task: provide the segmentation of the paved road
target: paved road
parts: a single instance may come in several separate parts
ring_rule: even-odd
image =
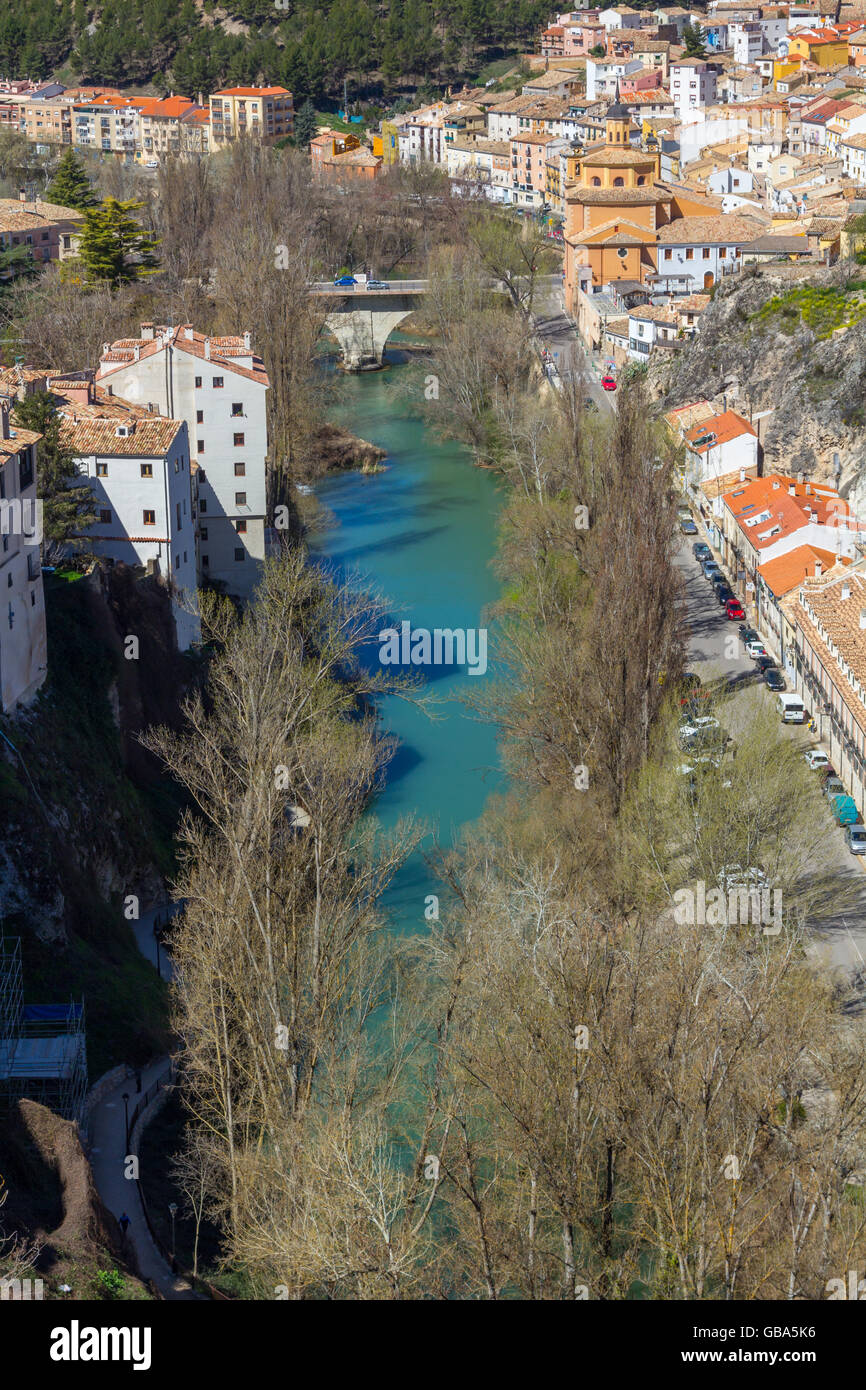
[[[726,709],[724,722],[734,737],[748,725],[758,704],[768,703],[773,699],[739,641],[734,644],[738,625],[725,619],[715,597],[712,585],[705,580],[690,548],[695,540],[708,538],[702,533],[683,542],[676,561],[684,579],[688,622],[690,631],[688,664],[703,680],[724,678],[733,697]],[[827,869],[856,884],[857,900],[853,909],[812,924],[812,946],[831,964],[842,969],[849,978],[862,977],[857,988],[861,1009],[866,1003],[866,864],[863,857],[850,855],[841,830],[832,827],[822,848]],[[805,726],[782,726],[785,732],[805,748],[822,746]]]
[[[395,280],[382,281],[389,287],[385,289],[369,290],[365,284],[344,287],[338,286],[331,282],[313,282],[309,287],[310,294],[333,295],[344,297],[364,297],[369,294],[378,295],[417,293],[427,293],[429,285],[429,280]]]
[[[141,1277],[154,1282],[166,1300],[201,1299],[184,1279],[172,1273],[168,1264],[154,1243],[148,1230],[136,1183],[125,1176],[127,1155],[124,1092],[129,1095],[128,1107],[130,1112],[134,1109],[139,1093],[134,1079],[122,1082],[91,1111],[90,1126],[91,1143],[89,1156],[96,1186],[105,1205],[118,1219],[124,1211],[131,1218],[127,1236]],[[153,932],[156,911],[150,911],[132,925],[139,948],[156,969],[156,950]],[[141,1070],[141,1092],[146,1091],[167,1066],[168,1058],[163,1056]],[[171,978],[172,966],[166,950],[159,950],[160,975],[167,980]],[[165,921],[167,911],[164,907],[159,913],[161,920]]]
[[[537,287],[532,318],[537,336],[550,352],[555,365],[554,385],[561,386],[563,380],[576,373],[585,380],[587,393],[601,412],[613,413],[615,409],[615,393],[603,391],[599,377],[588,358],[573,321],[565,311],[564,293],[562,280],[559,276],[542,279]]]

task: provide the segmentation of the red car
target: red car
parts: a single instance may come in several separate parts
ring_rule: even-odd
[[[740,602],[736,597],[728,600],[725,606],[726,616],[729,620],[743,620],[745,616],[743,608]]]
[[[612,391],[616,390],[616,381],[611,375],[606,375],[601,378],[601,385],[605,391]]]

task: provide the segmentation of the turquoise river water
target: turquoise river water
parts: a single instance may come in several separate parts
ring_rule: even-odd
[[[399,387],[407,369],[397,353],[388,353],[393,365],[385,372],[344,377],[334,418],[354,433],[388,450],[383,472],[371,476],[355,472],[327,477],[315,489],[334,521],[310,543],[313,553],[351,582],[370,587],[387,601],[396,626],[408,619],[414,628],[482,628],[485,607],[498,597],[499,587],[491,566],[502,498],[492,474],[474,467],[463,446],[433,436],[426,422],[409,416]],[[458,697],[492,676],[488,674],[471,676],[465,668],[437,667],[421,670],[437,701],[435,720],[398,697],[385,697],[380,706],[382,727],[401,741],[373,811],[386,828],[403,816],[414,813],[431,828],[422,847],[400,870],[382,904],[395,931],[408,932],[425,927],[425,896],[440,891],[423,860],[436,841],[447,847],[482,811],[486,798],[502,786],[494,728],[472,717]],[[495,634],[489,628],[490,652]]]

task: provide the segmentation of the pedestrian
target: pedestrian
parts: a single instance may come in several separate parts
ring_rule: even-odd
[[[126,1241],[127,1232],[130,1224],[130,1219],[124,1210],[119,1219],[119,1224],[121,1228],[123,1240]]]

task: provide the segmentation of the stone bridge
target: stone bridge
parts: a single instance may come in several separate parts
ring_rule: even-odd
[[[333,307],[329,306],[325,325],[338,341],[343,365],[349,371],[371,370],[382,366],[384,348],[391,333],[417,307],[421,296],[427,293],[429,281],[424,280],[389,281],[387,289],[369,289],[364,285],[341,287],[325,282],[314,283],[310,288],[310,294],[333,301]]]

